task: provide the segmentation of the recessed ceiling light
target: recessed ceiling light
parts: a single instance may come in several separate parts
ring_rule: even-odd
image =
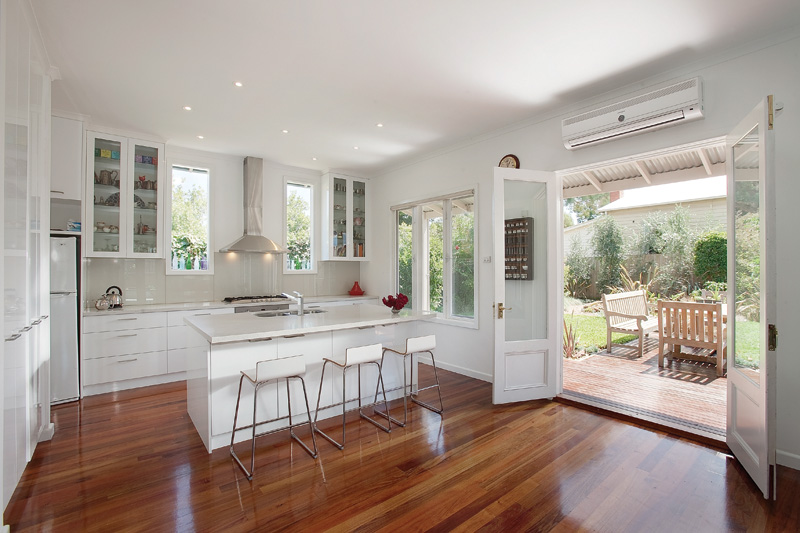
[[[312,160],[315,161],[318,159],[316,157],[312,157]]]
[[[243,86],[242,82],[237,81],[233,84],[237,87],[241,87]]]
[[[382,128],[384,126],[383,123],[377,123],[376,125],[377,127]]]
[[[353,150],[357,150],[360,148],[357,146],[352,147],[355,149]]]
[[[192,109],[192,107],[190,106],[184,106],[183,109],[187,111],[191,111]]]
[[[283,128],[282,133],[287,134],[289,133],[289,130],[285,129],[284,130]]]
[[[200,135],[198,135],[197,138],[202,140],[203,138],[204,140],[204,136]]]

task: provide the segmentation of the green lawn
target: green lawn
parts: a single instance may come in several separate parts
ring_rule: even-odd
[[[760,352],[759,333],[760,323],[756,322],[737,320],[735,333],[736,337],[736,364],[742,366],[757,369],[759,365]]]
[[[586,348],[594,346],[601,350],[607,348],[607,336],[606,321],[603,316],[577,315],[565,314],[565,318],[568,328],[571,324],[576,332],[578,348]],[[614,333],[612,336],[613,343],[622,344],[637,338],[637,336]]]

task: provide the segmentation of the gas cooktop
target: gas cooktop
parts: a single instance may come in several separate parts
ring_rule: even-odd
[[[268,295],[266,296],[249,296],[227,297],[223,299],[223,302],[228,303],[249,303],[272,302],[286,301],[287,297],[280,295]]]

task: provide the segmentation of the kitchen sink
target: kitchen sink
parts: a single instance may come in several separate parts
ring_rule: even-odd
[[[273,317],[294,316],[298,316],[297,311],[277,310],[275,311],[270,311],[256,312],[254,316],[263,317]],[[308,309],[304,310],[304,314],[313,314],[324,313],[328,310],[321,309]]]

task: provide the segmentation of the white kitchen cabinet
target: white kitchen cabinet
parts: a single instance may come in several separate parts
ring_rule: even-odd
[[[87,180],[83,234],[87,236],[86,256],[101,257],[163,258],[163,218],[164,152],[164,144],[90,131],[87,133],[86,152]]]
[[[322,183],[322,260],[331,261],[368,261],[370,249],[369,242],[369,185],[367,179],[329,173],[323,176]]]
[[[168,312],[167,327],[167,373],[173,373],[187,371],[187,360],[191,352],[198,348],[207,348],[208,342],[195,330],[183,321],[188,317],[216,314],[231,314],[235,311],[232,307],[213,309],[186,311],[176,311]]]
[[[84,321],[84,331],[81,348],[83,383],[84,387],[116,383],[139,378],[164,375],[168,370],[167,343],[167,312],[115,314],[85,316]],[[111,388],[117,389],[130,388],[123,384]]]
[[[306,371],[304,377],[309,407],[312,411],[312,417],[316,407],[323,364],[322,358],[331,356],[331,336],[329,332],[281,338],[277,339],[278,358],[301,356],[306,364]],[[293,417],[297,416],[294,423],[305,421],[306,406],[302,386],[298,380],[290,380],[290,389]],[[326,385],[323,389],[320,401],[320,406],[325,407],[333,404],[333,386],[337,385],[341,386],[341,374],[337,380],[331,379],[331,366],[329,363],[326,376]],[[285,382],[279,384],[278,394],[279,416],[288,416],[288,407]],[[333,372],[340,372],[338,368]]]
[[[51,130],[51,172],[50,197],[54,199],[80,201],[82,197],[83,169],[83,149],[84,133],[82,121],[53,116]]]

